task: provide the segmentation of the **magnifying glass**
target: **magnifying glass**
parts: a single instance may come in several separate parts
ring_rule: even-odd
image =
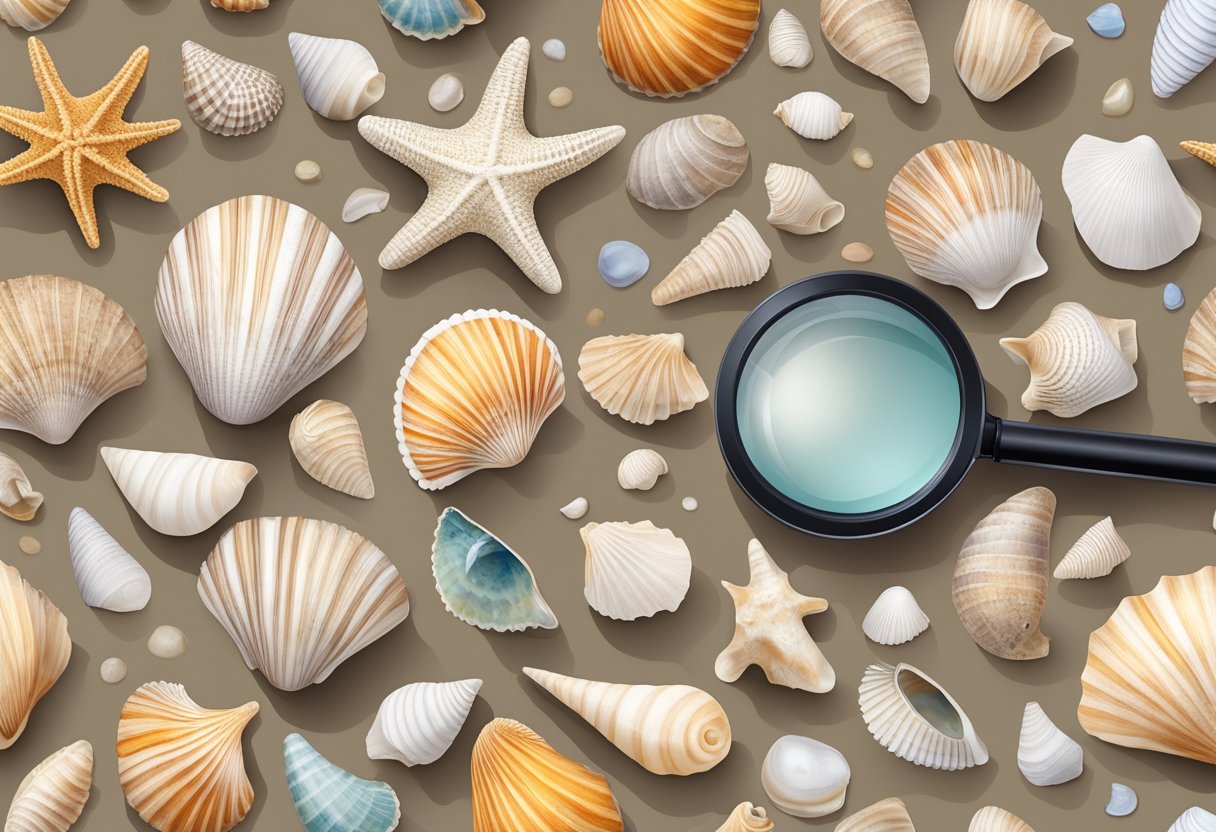
[[[1111,475],[1216,485],[1216,445],[1179,439],[1053,427],[999,419],[986,412],[984,381],[977,361],[961,329],[933,299],[902,281],[863,271],[839,271],[811,277],[785,287],[767,299],[744,320],[726,350],[717,381],[715,411],[719,444],[729,471],[746,495],[769,515],[792,527],[824,537],[855,538],[882,535],[915,522],[946,500],[978,459]]]

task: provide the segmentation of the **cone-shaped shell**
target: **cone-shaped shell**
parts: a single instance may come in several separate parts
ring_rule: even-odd
[[[1112,518],[1108,516],[1093,526],[1082,535],[1055,568],[1054,577],[1061,580],[1098,578],[1109,574],[1131,556],[1131,549],[1115,529]]]
[[[143,383],[146,378],[147,348],[131,316],[118,304],[98,290],[73,279],[49,275],[38,275],[0,281],[0,428],[27,432],[52,445],[67,442],[90,413],[113,395]]]
[[[1191,318],[1184,341],[1182,355],[1183,375],[1187,393],[1196,404],[1216,402],[1216,289],[1213,289],[1203,300]]]
[[[325,681],[341,663],[404,621],[409,611],[408,592],[399,572],[380,549],[360,535],[334,523],[299,517],[262,517],[239,522],[223,535],[202,566],[197,589],[205,605],[233,638],[248,668],[261,670],[269,682],[281,690],[292,691]]]
[[[648,425],[685,411],[708,398],[708,390],[696,367],[684,353],[684,335],[674,334],[603,336],[586,342],[579,354],[579,377],[588,394],[607,411],[632,423]]]
[[[961,79],[975,98],[990,102],[1000,99],[1032,74],[1051,57],[1073,44],[1073,38],[1055,33],[1037,11],[1019,0],[970,0],[955,46],[954,55],[955,66]]]
[[[1216,143],[1203,142],[1197,141],[1184,141],[1180,143],[1180,147],[1189,154],[1206,162],[1211,165],[1216,166]]]
[[[881,593],[865,616],[862,626],[863,631],[870,640],[882,645],[899,645],[911,640],[929,628],[929,618],[920,607],[912,593],[907,588],[900,586],[893,586]]]
[[[254,791],[245,770],[241,736],[248,722],[259,712],[258,702],[250,702],[237,708],[217,710],[203,709],[189,697],[183,685],[152,681],[139,687],[124,703],[119,721],[116,747],[120,783],[127,801],[145,822],[162,832],[226,832],[242,820],[254,803]]]
[[[761,0],[603,0],[598,31],[598,41],[603,61],[616,79],[633,90],[650,96],[675,97],[701,89],[716,82],[736,65],[750,46],[759,22]]]
[[[148,573],[85,509],[76,506],[70,513],[68,523],[68,548],[75,579],[82,598],[88,606],[119,612],[129,612],[143,609],[151,598],[152,585]]]
[[[843,110],[840,104],[824,93],[807,90],[781,102],[773,112],[788,127],[803,138],[818,140],[830,140],[842,131],[854,119],[854,114]]]
[[[657,482],[658,478],[668,473],[668,464],[660,453],[652,449],[645,448],[632,451],[622,458],[618,466],[617,476],[619,485],[626,490],[650,490]]]
[[[634,199],[653,208],[665,210],[684,210],[700,205],[716,192],[735,184],[748,166],[749,151],[744,137],[730,120],[718,115],[694,115],[665,122],[642,138],[631,156],[626,179],[626,189]]]
[[[366,48],[355,41],[290,32],[288,37],[290,50],[304,97],[309,107],[325,118],[343,121],[354,119],[383,97],[385,90],[385,76],[379,70],[374,58]]]
[[[35,490],[21,466],[14,458],[4,453],[0,453],[0,513],[20,522],[25,522],[33,519],[44,500],[43,494]]]
[[[601,614],[619,620],[633,620],[654,615],[661,611],[676,611],[689,591],[692,566],[691,554],[685,542],[666,529],[658,528],[650,520],[638,523],[616,522],[587,524],[579,530],[585,547],[585,596],[590,606]]]
[[[1055,306],[1046,321],[1027,338],[1002,338],[1000,344],[1015,362],[1026,365],[1031,375],[1030,383],[1021,398],[1022,405],[1030,411],[1046,410],[1059,417],[1075,417],[1094,407],[1127,394],[1137,387],[1138,379],[1133,365],[1138,356],[1135,320],[1108,318],[1094,313],[1079,303],[1067,302]]]
[[[446,319],[431,327],[412,349],[399,375],[393,413],[399,448],[411,476],[425,490],[440,490],[478,470],[511,467],[524,460],[546,419],[560,406],[565,396],[563,364],[555,344],[533,324],[510,313],[493,310],[471,310]]]
[[[369,759],[394,759],[407,766],[430,764],[439,759],[451,746],[466,720],[482,684],[480,678],[442,683],[421,682],[407,685],[397,689],[382,701],[365,741]]]
[[[283,105],[285,94],[283,86],[274,75],[260,68],[228,58],[188,39],[182,46],[183,92],[188,110],[195,121],[207,131],[223,136],[242,136],[258,131],[274,120]]]
[[[813,58],[813,48],[804,25],[797,16],[785,9],[781,9],[774,15],[770,24],[768,36],[768,47],[770,58],[775,65],[793,68],[802,68],[809,64]]]
[[[398,31],[422,40],[442,39],[458,32],[467,25],[473,25],[484,21],[485,13],[475,0],[378,0],[382,14]]]
[[[736,806],[724,824],[716,832],[771,832],[774,828],[774,824],[767,812],[763,807],[756,806],[750,802],[742,802]]]
[[[1069,737],[1054,724],[1037,702],[1029,702],[1025,707],[1021,726],[1017,758],[1018,768],[1027,781],[1036,786],[1051,786],[1068,782],[1080,776],[1083,769],[1083,751],[1080,745]]]
[[[760,280],[768,270],[771,260],[771,252],[755,228],[742,213],[735,210],[704,237],[700,242],[652,291],[652,302],[659,307],[715,290],[745,286]]]
[[[1181,814],[1169,828],[1168,832],[1216,832],[1216,815],[1198,806],[1193,806]]]
[[[373,499],[374,487],[361,431],[353,411],[343,403],[322,399],[313,403],[294,417],[289,428],[289,439],[294,455],[301,466],[313,479],[337,491],[362,499]]]
[[[17,569],[0,562],[0,750],[10,747],[21,735],[35,706],[56,682],[67,666],[72,648],[65,616],[45,595],[23,579]]]
[[[1108,621],[1090,636],[1088,659],[1081,679],[1083,694],[1077,713],[1082,727],[1091,735],[1120,746],[1152,750],[1216,764],[1216,669],[1211,658],[1216,649],[1216,567],[1209,566],[1185,576],[1164,576],[1149,594],[1125,598]]]
[[[1151,82],[1154,94],[1162,98],[1170,97],[1208,67],[1216,57],[1216,8],[1210,0],[1168,0],[1163,7],[1154,39],[1150,68]]]
[[[767,218],[768,223],[779,229],[801,235],[820,233],[838,225],[845,216],[845,207],[829,195],[810,172],[796,167],[773,163],[767,169],[765,182],[770,208]]]
[[[230,424],[250,424],[266,418],[299,391],[328,371],[357,347],[367,330],[366,296],[358,269],[337,237],[321,221],[301,207],[270,196],[242,196],[210,208],[186,225],[173,239],[160,269],[155,300],[157,317],[166,339],[188,376],[200,401],[213,415]]]
[[[471,764],[473,832],[506,832],[574,830],[581,832],[625,832],[617,802],[605,778],[557,752],[541,737],[519,722],[499,718],[484,727],[473,748]]]
[[[894,796],[877,802],[851,815],[836,826],[834,832],[915,832],[915,828],[903,801]]]
[[[150,527],[164,535],[187,536],[197,534],[209,528],[239,503],[248,484],[258,472],[250,463],[184,453],[171,453],[104,447],[99,452],[113,479],[127,501]]]
[[[38,31],[49,25],[57,19],[67,7],[70,0],[0,0],[0,20],[12,27],[17,27],[30,31]]]
[[[842,56],[862,69],[892,83],[916,103],[926,103],[930,93],[930,71],[925,43],[908,0],[822,0],[820,12],[820,23],[825,38]]]
[[[785,735],[775,741],[766,755],[761,772],[761,783],[768,797],[778,809],[792,816],[804,818],[821,817],[837,811],[843,806],[851,776],[851,769],[844,755],[834,747],[805,736]]]
[[[583,718],[620,750],[653,774],[685,776],[710,770],[725,758],[731,748],[731,728],[726,714],[719,703],[705,691],[686,685],[632,685],[585,680],[525,667],[522,672]]]
[[[973,817],[968,827],[968,832],[1035,832],[1032,828],[1021,819],[1004,809],[994,806],[986,806],[977,811]]]
[[[53,753],[28,773],[18,786],[9,809],[4,828],[5,832],[66,832],[78,819],[88,799],[92,782],[94,758],[92,744],[82,739]]]
[[[329,761],[296,732],[285,737],[283,745],[284,765],[288,787],[296,812],[306,832],[337,832],[342,829],[363,832],[388,832],[398,826],[400,819],[400,803],[395,791],[386,783],[361,779]]]

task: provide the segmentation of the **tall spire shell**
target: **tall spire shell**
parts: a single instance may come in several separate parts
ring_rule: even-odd
[[[68,523],[68,549],[77,586],[85,603],[90,606],[117,612],[129,612],[143,609],[151,598],[152,585],[148,573],[84,508],[76,507],[70,513]]]
[[[288,36],[290,49],[304,98],[310,108],[327,119],[346,121],[356,118],[382,98],[385,92],[385,75],[380,72],[373,56],[362,44],[350,40],[322,37],[292,32]]]
[[[1055,33],[1035,9],[1019,0],[970,0],[955,46],[954,55],[955,65],[962,82],[977,99],[990,102],[998,100],[1024,81],[1051,57],[1072,45],[1073,38]]]
[[[820,15],[820,24],[825,38],[842,56],[862,69],[892,83],[916,103],[926,103],[930,93],[930,71],[925,43],[908,0],[822,0]]]
[[[8,748],[20,737],[36,704],[54,685],[67,666],[72,648],[66,617],[46,596],[22,577],[16,568],[0,562],[0,750]]]
[[[716,290],[746,286],[758,281],[768,272],[771,261],[771,252],[755,228],[741,212],[734,210],[730,215],[711,230],[700,242],[651,292],[652,302],[657,306],[663,306]]]
[[[1208,67],[1216,57],[1216,4],[1209,0],[1168,0],[1163,7],[1154,39],[1150,67],[1151,84],[1154,94],[1161,98],[1169,98]]]
[[[12,800],[4,826],[5,832],[66,832],[78,819],[88,799],[93,779],[94,753],[90,743],[82,739],[51,754],[28,773],[18,786]]]
[[[273,74],[252,65],[236,61],[187,39],[182,46],[183,92],[188,110],[195,122],[208,131],[223,136],[242,136],[258,131],[274,120],[283,105],[285,94],[283,86]]]

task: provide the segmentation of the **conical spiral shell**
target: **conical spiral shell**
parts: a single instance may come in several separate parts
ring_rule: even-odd
[[[311,404],[293,418],[289,431],[289,440],[294,454],[303,469],[314,479],[332,489],[361,499],[373,499],[374,487],[361,431],[353,411],[343,403],[322,399]]]
[[[845,208],[841,203],[833,199],[810,172],[796,167],[773,163],[767,169],[765,182],[770,208],[767,218],[768,223],[779,229],[801,235],[820,233],[838,225],[845,217]]]
[[[226,832],[245,817],[254,803],[254,791],[245,770],[241,738],[246,725],[259,712],[258,702],[250,702],[237,708],[217,710],[204,709],[191,699],[182,685],[153,681],[139,687],[124,703],[119,722],[116,748],[120,783],[127,802],[145,822],[162,832]]]
[[[1154,94],[1162,98],[1170,97],[1208,67],[1216,57],[1216,6],[1209,0],[1168,0],[1163,7],[1154,38],[1150,68],[1151,83]]]
[[[765,809],[754,805],[750,802],[742,802],[736,806],[724,824],[716,832],[771,832],[774,828],[774,824]]]
[[[409,598],[401,574],[380,549],[360,535],[334,523],[299,517],[261,517],[239,522],[223,535],[202,566],[197,589],[206,607],[229,632],[248,668],[260,670],[269,682],[281,690],[294,691],[325,681],[341,663],[404,621],[409,612]]]
[[[12,27],[19,27],[27,31],[38,31],[46,27],[56,20],[68,6],[70,0],[0,0],[0,20]]]
[[[853,113],[843,111],[840,104],[824,93],[812,91],[805,91],[783,101],[775,109],[774,114],[788,127],[803,138],[818,140],[830,140],[842,131],[855,118]]]
[[[1186,392],[1196,404],[1216,402],[1216,289],[1212,289],[1193,314],[1187,329],[1182,352],[1182,366]]]
[[[1216,832],[1216,815],[1198,806],[1192,806],[1179,816],[1169,828],[1168,832]]]
[[[632,423],[648,425],[687,410],[708,398],[708,390],[696,367],[684,353],[684,335],[674,334],[603,336],[586,342],[579,354],[579,377],[588,394],[607,411]]]
[[[755,228],[742,213],[735,210],[706,235],[700,242],[651,292],[652,302],[657,306],[662,306],[712,291],[749,285],[760,280],[768,271],[772,254]]]
[[[17,569],[0,561],[0,750],[8,748],[20,737],[35,706],[57,681],[69,662],[72,646],[65,616],[46,596],[22,577]]]
[[[5,832],[66,832],[78,819],[88,799],[93,777],[93,747],[86,741],[80,740],[51,754],[26,775],[17,788],[4,825]]]
[[[1069,550],[1054,570],[1054,577],[1061,580],[1098,578],[1109,574],[1131,556],[1131,549],[1115,529],[1112,518],[1108,516],[1087,530]]]
[[[973,817],[968,827],[968,832],[1035,832],[1030,826],[1018,817],[1003,809],[995,806],[986,806],[977,811]]]
[[[631,156],[626,178],[626,190],[636,200],[653,208],[664,210],[684,210],[700,205],[715,193],[736,184],[748,165],[749,151],[744,137],[730,120],[718,115],[696,115],[667,121],[643,137]]]
[[[851,815],[836,826],[834,832],[915,832],[915,828],[903,801],[894,796],[877,802]]]
[[[930,93],[930,71],[925,43],[908,0],[823,0],[820,12],[820,23],[825,38],[842,56],[862,69],[892,83],[916,103],[926,103]]]
[[[67,442],[91,412],[113,395],[143,383],[146,378],[147,348],[132,318],[120,305],[93,287],[72,279],[49,275],[38,275],[0,281],[0,428],[27,432],[52,445]]]
[[[20,464],[13,457],[0,452],[0,513],[20,522],[32,520],[45,499],[43,495],[34,489]]]
[[[359,778],[328,760],[296,732],[285,737],[283,745],[284,767],[292,802],[305,832],[389,832],[398,826],[400,819],[400,802],[394,790],[386,783]]]
[[[908,642],[925,631],[929,625],[929,618],[920,607],[912,593],[903,586],[893,586],[881,593],[865,616],[862,626],[863,632],[870,640],[882,645],[898,645]]]
[[[468,717],[482,683],[479,678],[442,683],[413,683],[397,689],[382,701],[366,739],[366,749],[369,759],[395,759],[408,767],[433,763],[449,749]]]
[[[1040,632],[1039,623],[1047,598],[1047,580],[1051,530],[1056,504],[1055,494],[1044,487],[1034,487],[1018,493],[1002,503],[981,520],[964,542],[956,563],[952,587],[953,602],[962,624],[977,645],[993,655],[1010,660],[1029,660],[1047,656],[1050,640]]]
[[[617,476],[619,485],[624,489],[649,491],[657,482],[658,478],[668,473],[668,465],[662,454],[652,449],[646,448],[632,451],[625,456],[618,465]]]
[[[274,75],[260,68],[228,58],[188,39],[182,46],[183,91],[188,112],[199,125],[210,132],[223,136],[242,136],[258,131],[272,121],[281,109],[285,96],[284,87]]]
[[[242,196],[210,208],[186,225],[173,239],[160,269],[155,300],[156,315],[166,339],[185,371],[201,403],[217,418],[234,425],[250,424],[266,418],[299,391],[331,369],[359,345],[367,328],[366,296],[358,269],[337,237],[321,221],[301,207],[270,196]]]
[[[412,349],[399,375],[395,400],[394,417],[399,449],[412,478],[425,490],[441,490],[478,470],[511,467],[523,461],[546,419],[561,405],[565,396],[563,364],[556,346],[537,326],[511,313],[483,309],[454,315],[431,327]]]
[[[980,310],[994,307],[1012,286],[1045,274],[1048,266],[1038,251],[1037,240],[1043,208],[1041,192],[1030,170],[1009,154],[982,142],[963,140],[932,145],[911,158],[893,178],[886,201],[886,222],[890,237],[911,269],[922,277],[966,291]]]
[[[1077,742],[1069,737],[1054,724],[1037,702],[1029,702],[1025,707],[1021,726],[1017,758],[1018,768],[1027,781],[1033,785],[1042,787],[1062,784],[1075,779],[1081,775],[1083,768],[1083,750]]]
[[[382,15],[399,31],[424,41],[445,38],[458,32],[468,25],[474,25],[484,21],[485,13],[475,0],[378,0]]]
[[[650,520],[637,523],[616,522],[587,524],[579,530],[585,547],[585,596],[590,606],[601,614],[617,620],[633,620],[654,615],[661,611],[676,611],[687,595],[691,581],[692,561],[687,544],[667,529],[657,528]]]
[[[717,701],[703,690],[685,685],[632,685],[583,680],[525,666],[524,673],[584,719],[620,750],[653,774],[685,776],[710,770],[725,758],[731,748],[731,728],[725,712]]]
[[[797,16],[785,9],[781,9],[774,15],[770,24],[768,36],[768,47],[770,58],[776,66],[793,68],[802,68],[809,64],[813,58],[813,49],[806,28]]]
[[[76,506],[70,513],[68,523],[68,547],[73,573],[82,598],[88,606],[118,612],[129,612],[143,609],[150,599],[152,587],[148,573],[85,509]]]
[[[383,97],[385,90],[385,75],[380,72],[373,56],[362,44],[350,40],[321,37],[292,32],[288,36],[290,50],[305,100],[310,108],[325,118],[342,121],[354,119]]]
[[[1136,322],[1130,319],[1112,319],[1097,314],[1078,303],[1068,302],[1056,305],[1046,321],[1027,338],[1003,338],[999,343],[1015,362],[1025,364],[1031,373],[1030,383],[1021,398],[1022,406],[1031,411],[1046,410],[1059,417],[1075,417],[1094,407],[1127,394],[1137,387],[1138,379],[1133,365],[1138,357]]]
[[[980,100],[989,102],[998,100],[1024,81],[1051,57],[1073,44],[1073,38],[1055,33],[1035,9],[1019,0],[970,0],[955,46],[954,59],[959,76],[973,96]]]

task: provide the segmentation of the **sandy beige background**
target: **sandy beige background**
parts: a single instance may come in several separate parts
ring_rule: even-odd
[[[420,43],[385,26],[373,1],[274,0],[269,11],[226,16],[199,0],[77,0],[44,36],[69,88],[83,96],[106,82],[135,46],[152,47],[151,69],[129,112],[134,119],[182,118],[183,131],[135,153],[136,160],[173,193],[167,206],[108,189],[97,192],[104,245],[87,250],[56,187],[45,182],[0,189],[0,246],[4,276],[53,271],[95,284],[132,311],[150,347],[149,381],[106,404],[61,448],[7,432],[0,445],[23,463],[48,502],[31,528],[3,521],[3,557],[53,598],[69,617],[75,648],[68,670],[35,712],[24,737],[0,756],[0,804],[6,803],[21,777],[49,752],[83,736],[97,751],[95,787],[79,829],[147,828],[124,806],[111,745],[122,700],[143,680],[181,681],[201,704],[218,708],[254,699],[264,706],[246,736],[247,765],[258,797],[244,828],[295,829],[281,764],[280,740],[294,729],[357,775],[388,780],[401,796],[404,831],[469,829],[468,757],[478,729],[496,714],[524,720],[563,752],[607,773],[634,831],[713,830],[740,800],[765,801],[758,774],[768,746],[783,733],[807,734],[841,748],[855,772],[844,813],[809,823],[777,814],[778,829],[826,828],[879,798],[900,795],[923,830],[962,830],[977,807],[997,802],[1043,831],[1069,828],[1163,830],[1190,804],[1216,809],[1212,770],[1203,764],[1115,747],[1086,737],[1074,717],[1088,636],[1124,596],[1212,561],[1212,491],[978,464],[962,489],[935,515],[909,530],[872,542],[832,543],[801,536],[768,520],[731,484],[715,447],[710,404],[650,428],[634,427],[599,410],[568,371],[568,395],[523,465],[506,472],[482,472],[437,495],[420,492],[401,465],[389,420],[393,380],[419,333],[444,316],[475,306],[505,308],[534,320],[556,340],[570,369],[584,340],[603,333],[683,331],[692,357],[711,382],[726,342],[743,315],[777,286],[842,264],[837,253],[850,240],[867,241],[878,252],[872,266],[928,289],[966,328],[989,380],[992,411],[1018,419],[1025,374],[996,347],[998,336],[1029,333],[1058,301],[1078,300],[1107,315],[1139,320],[1138,390],[1073,421],[1075,425],[1211,439],[1216,411],[1192,405],[1182,386],[1179,353],[1189,314],[1215,282],[1211,231],[1174,262],[1149,274],[1112,272],[1090,257],[1075,234],[1058,176],[1067,147],[1084,131],[1119,140],[1150,132],[1211,223],[1216,222],[1216,171],[1176,149],[1179,139],[1210,139],[1216,76],[1207,74],[1167,102],[1150,96],[1148,62],[1159,2],[1127,2],[1128,33],[1117,41],[1099,40],[1084,24],[1094,0],[1043,3],[1052,24],[1078,41],[999,104],[972,101],[952,70],[952,45],[966,4],[960,0],[916,3],[932,61],[933,97],[922,107],[838,58],[812,25],[816,58],[804,72],[777,69],[767,60],[763,35],[735,72],[704,94],[667,102],[634,96],[610,81],[594,48],[598,4],[588,0],[486,0],[488,21],[444,42]],[[361,267],[371,302],[369,335],[356,353],[261,424],[243,429],[221,423],[200,407],[159,332],[151,304],[157,269],[172,233],[212,204],[248,192],[271,193],[306,206],[336,229]],[[355,38],[370,47],[388,77],[388,93],[371,112],[450,127],[469,117],[498,54],[519,34],[535,43],[527,115],[535,133],[549,135],[615,122],[628,127],[625,142],[593,167],[548,189],[538,201],[538,220],[567,281],[560,296],[544,296],[489,242],[468,236],[400,272],[381,272],[376,254],[425,195],[422,181],[360,140],[353,123],[329,123],[306,109],[286,47],[291,30]],[[195,596],[196,570],[220,534],[240,517],[296,513],[345,523],[374,539],[402,569],[414,601],[409,620],[312,690],[282,694],[245,669],[232,643]],[[963,293],[912,277],[883,230],[882,204],[891,175],[922,146],[952,138],[980,138],[1013,152],[1035,172],[1046,204],[1040,244],[1052,271],[1013,290],[997,309],[978,314]],[[1053,548],[1057,559],[1089,524],[1111,513],[1136,555],[1109,579],[1053,586],[1042,628],[1054,638],[1049,658],[1020,665],[992,658],[971,644],[951,608],[949,586],[955,553],[973,524],[1004,497],[1031,484],[1049,485],[1060,496]],[[617,681],[692,683],[718,696],[733,720],[735,748],[719,768],[688,780],[652,777],[518,673],[524,664]],[[717,681],[711,665],[732,630],[733,612],[719,580],[745,581],[747,540],[760,537],[800,590],[830,598],[832,609],[807,623],[839,674],[837,690],[817,696],[769,686],[756,669],[732,686]],[[486,525],[528,558],[563,626],[554,634],[486,635],[446,614],[433,588],[428,554],[436,515],[450,503]],[[593,615],[582,598],[582,549],[576,527],[555,510],[580,493],[591,500],[590,520],[652,520],[687,539],[696,562],[691,592],[679,612],[629,624]],[[870,739],[856,711],[856,685],[867,662],[911,661],[940,680],[967,709],[993,754],[989,765],[961,773],[936,773],[895,759]],[[149,530],[125,505],[96,453],[106,445],[206,453],[252,461],[262,472],[231,516],[194,539],[168,539]],[[753,164],[738,184],[688,213],[657,213],[631,202],[622,185],[630,152],[642,135],[667,118],[704,112],[726,114],[745,132]],[[363,738],[382,697],[402,683],[473,676],[486,680],[467,727],[443,761],[414,771],[364,757]],[[272,70],[284,81],[289,97],[277,122],[249,138],[218,138],[190,123],[180,94],[179,48],[185,37]],[[773,272],[757,285],[656,310],[649,302],[650,287],[732,207],[748,214],[774,251]],[[378,492],[372,503],[348,498],[312,482],[294,463],[286,438],[290,416],[321,395],[351,403],[363,424]],[[66,553],[66,517],[77,504],[86,507],[150,570],[153,600],[141,613],[118,615],[87,609],[76,593]],[[765,225],[764,167],[771,161],[805,165],[849,208],[844,224],[817,238],[788,237]],[[1020,777],[1014,756],[1022,708],[1032,698],[1087,749],[1085,774],[1066,786],[1036,790]],[[877,593],[894,582],[911,586],[933,621],[928,634],[901,648],[878,648],[863,639],[859,622]],[[831,143],[803,142],[770,115],[777,101],[804,89],[825,90],[858,117]],[[652,254],[652,274],[630,290],[612,290],[596,276],[595,257],[603,241],[633,239]],[[37,105],[21,32],[0,31],[0,100],[23,108]],[[614,482],[618,458],[642,444],[661,448],[673,470],[650,494],[623,493]],[[347,193],[377,184],[392,192],[389,211],[348,227],[338,216]],[[430,111],[424,98],[432,79],[445,70],[463,74],[470,99],[446,116]],[[168,622],[186,630],[191,649],[177,661],[153,660],[143,645],[153,627]],[[1104,118],[1098,104],[1109,83],[1130,74],[1139,100],[1126,119]],[[1112,779],[1136,787],[1142,807],[1127,821],[1101,814]],[[97,667],[108,655],[126,658],[131,676],[116,687],[101,684]],[[324,165],[324,181],[308,187],[293,180],[292,167],[306,157]],[[1174,279],[1188,295],[1184,311],[1164,311],[1160,287]],[[555,64],[538,54],[548,36],[566,40],[570,58]],[[559,83],[575,90],[574,106],[554,111],[544,98]],[[876,167],[862,172],[848,162],[854,145],[872,149]],[[15,544],[27,532],[43,540],[43,554],[26,558]],[[607,323],[593,331],[583,321],[592,306],[607,310]],[[790,8],[813,25],[818,4],[793,0]],[[0,135],[4,159],[24,146]],[[701,501],[696,514],[680,510],[685,494]],[[767,2],[761,31],[781,4]]]

